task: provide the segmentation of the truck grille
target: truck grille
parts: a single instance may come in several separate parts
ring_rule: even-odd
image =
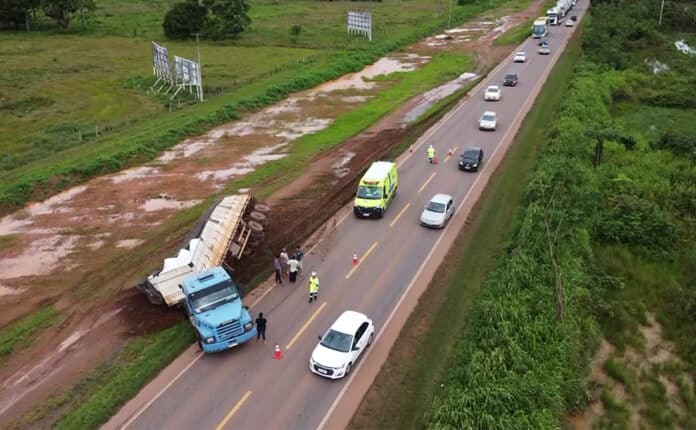
[[[217,333],[219,341],[224,341],[232,339],[244,333],[243,328],[239,321],[231,321],[222,324],[217,327]]]

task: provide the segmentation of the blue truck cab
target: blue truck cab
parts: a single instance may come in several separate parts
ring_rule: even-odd
[[[215,267],[200,273],[189,275],[184,279],[182,287],[185,297],[186,310],[192,324],[197,331],[199,347],[206,353],[222,351],[246,342],[256,336],[257,329],[246,307],[244,306],[237,286],[225,270],[221,267]]]

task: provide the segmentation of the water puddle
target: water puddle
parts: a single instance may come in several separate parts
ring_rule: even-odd
[[[13,296],[21,294],[26,290],[19,288],[13,288],[0,285],[0,298],[8,296]]]
[[[350,168],[346,167],[352,159],[356,154],[353,152],[348,152],[344,154],[343,158],[336,163],[332,167],[334,173],[338,178],[342,178],[349,174],[351,170]]]
[[[66,207],[58,207],[59,205],[63,205],[71,200],[76,196],[86,190],[88,186],[78,186],[69,189],[56,195],[51,197],[43,202],[30,204],[26,208],[26,210],[30,216],[37,216],[54,213],[66,213],[71,211],[71,209]]]
[[[436,103],[441,100],[452,94],[464,86],[466,82],[476,79],[479,76],[474,73],[467,72],[461,75],[456,79],[439,86],[419,96],[418,101],[416,106],[406,113],[402,121],[402,127],[414,121]]]
[[[120,248],[132,249],[138,246],[143,243],[144,243],[144,240],[140,239],[123,239],[125,240],[121,240],[117,241],[115,247]]]
[[[397,57],[383,57],[371,65],[365,67],[362,71],[346,75],[340,78],[321,85],[310,91],[312,95],[340,90],[358,89],[363,90],[372,89],[378,84],[370,80],[382,75],[388,75],[392,73],[413,71],[419,66],[430,60],[430,57],[411,54],[407,56]]]
[[[128,169],[111,176],[111,179],[114,184],[120,184],[124,182],[134,180],[146,178],[159,173],[159,169],[153,167],[145,166]],[[98,209],[103,210],[102,207]],[[112,204],[107,206],[113,206]]]
[[[35,240],[19,256],[0,259],[0,279],[9,279],[18,278],[26,276],[43,275],[47,274],[53,271],[57,264],[72,251],[76,244],[78,236],[70,235],[72,236],[52,236]]]
[[[235,176],[251,173],[258,167],[268,162],[282,159],[287,156],[287,152],[279,152],[287,146],[287,143],[282,143],[261,148],[254,151],[245,157],[242,161],[234,163],[231,167],[224,169],[203,171],[196,176],[201,181],[209,180],[222,181],[226,181]]]
[[[198,200],[178,201],[173,199],[165,198],[158,198],[147,199],[139,208],[146,212],[151,212],[163,210],[180,210],[189,208],[194,206],[203,200]]]

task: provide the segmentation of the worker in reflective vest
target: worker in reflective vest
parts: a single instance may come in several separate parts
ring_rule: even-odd
[[[309,303],[313,302],[312,301],[317,299],[319,288],[319,280],[317,276],[316,272],[312,272],[310,277],[309,280]]]
[[[433,163],[435,155],[435,150],[432,145],[428,145],[430,146],[427,149],[427,153],[429,161],[429,163]]]

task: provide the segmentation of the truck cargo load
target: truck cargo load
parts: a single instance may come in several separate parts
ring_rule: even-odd
[[[184,299],[184,294],[182,288],[183,280],[189,275],[199,273],[223,264],[228,252],[239,259],[252,231],[243,223],[242,218],[252,197],[248,195],[232,195],[224,198],[217,204],[204,216],[203,223],[179,251],[175,257],[165,259],[160,270],[148,276],[146,280],[137,286],[147,294],[149,300],[154,304],[165,303],[169,306],[179,305]]]

